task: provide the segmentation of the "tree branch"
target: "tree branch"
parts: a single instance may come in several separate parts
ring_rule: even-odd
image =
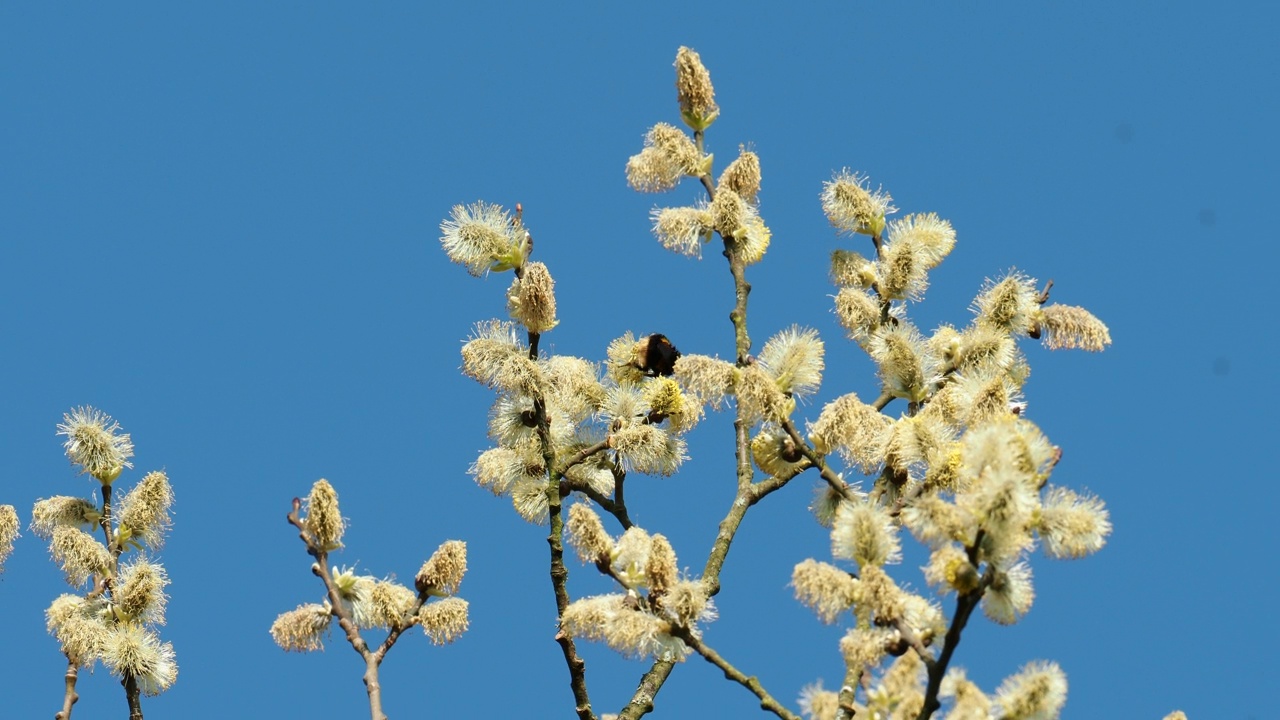
[[[55,720],[71,720],[72,714],[72,709],[79,697],[76,691],[76,685],[78,677],[78,664],[69,656],[67,656],[68,662],[67,671],[65,677],[65,683],[64,702],[61,711],[55,714]]]
[[[569,603],[567,585],[568,571],[563,561],[564,548],[563,544],[564,524],[562,513],[561,474],[554,470],[554,450],[551,441],[545,401],[540,394],[534,397],[534,413],[537,420],[537,434],[542,451],[545,466],[548,470],[548,480],[545,492],[548,502],[549,530],[547,538],[550,552],[550,575],[557,612],[557,620],[561,619]],[[580,720],[596,720],[591,707],[585,676],[585,663],[577,653],[574,640],[565,633],[557,632],[556,640],[560,647],[570,674],[570,683],[576,706],[575,711]],[[531,345],[536,337],[535,333],[530,333]]]
[[[135,676],[131,673],[126,672],[121,682],[125,690],[129,711],[129,720],[143,720],[144,717],[140,701],[141,693]]]
[[[819,470],[820,476],[827,482],[830,487],[846,499],[851,501],[856,499],[852,488],[827,465],[824,458],[817,453],[799,433],[790,419],[782,421],[781,427],[786,432],[798,451],[815,467]]]
[[[331,614],[336,619],[350,645],[365,663],[365,671],[362,677],[370,703],[371,720],[388,720],[382,710],[381,691],[378,670],[386,652],[398,637],[400,633],[393,633],[376,652],[371,651],[359,632],[358,627],[343,604],[340,593],[328,570],[328,553],[317,546],[300,517],[301,500],[294,497],[291,511],[287,516],[288,522],[299,529],[299,536],[315,560],[311,567],[313,574],[320,578],[325,587]]]
[[[800,716],[793,713],[770,695],[755,676],[747,676],[731,664],[687,629],[682,627],[672,627],[671,635],[679,638],[687,645],[709,662],[722,670],[726,678],[744,686],[760,699],[760,707],[764,710],[771,712],[784,720],[802,720]]]
[[[581,463],[593,455],[609,448],[609,440],[605,439],[583,449],[576,453],[565,461],[560,467],[556,469],[556,473],[563,475],[571,468]]]
[[[938,695],[950,661],[961,639],[961,633],[973,611],[979,603],[986,589],[994,579],[994,569],[989,563],[977,588],[965,593],[958,595],[956,608],[949,628],[946,634],[943,647],[936,661],[931,666],[927,664],[928,680],[923,704],[916,720],[928,720],[941,706]],[[979,529],[972,544],[966,548],[969,561],[977,568],[978,552],[986,531]]]
[[[655,662],[649,671],[645,673],[627,706],[622,709],[618,716],[619,720],[636,720],[654,709],[654,699],[671,672],[675,663],[668,660],[660,660]]]
[[[861,683],[866,670],[859,664],[856,670],[852,667],[846,667],[846,674],[841,688],[838,694],[838,711],[836,716],[838,720],[849,720],[855,717],[856,692]]]

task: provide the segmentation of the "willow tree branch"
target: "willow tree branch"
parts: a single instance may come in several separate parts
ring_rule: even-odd
[[[337,621],[351,647],[365,663],[365,671],[362,678],[369,699],[371,720],[388,720],[382,710],[381,686],[379,676],[379,667],[387,651],[400,635],[395,631],[376,652],[370,650],[349,612],[343,605],[340,593],[328,570],[328,553],[318,546],[300,518],[301,500],[294,497],[291,511],[287,516],[288,522],[298,528],[300,537],[315,560],[311,567],[312,571],[324,584],[330,608],[330,613]]]
[[[633,524],[629,517],[627,510],[624,504],[601,493],[587,484],[573,481],[567,481],[567,488],[571,491],[581,492],[598,505],[606,512],[614,516],[625,530],[630,528]]]
[[[714,182],[710,175],[705,173],[699,175],[698,179],[707,193],[708,197],[708,202],[714,200],[716,190]],[[694,134],[695,146],[700,156],[705,154],[705,130],[695,130]]]
[[[960,641],[961,633],[982,595],[982,588],[960,595],[957,599],[957,606],[950,626],[946,634],[943,648],[937,660],[928,669],[928,681],[922,708],[916,720],[929,720],[933,713],[941,707],[938,697],[943,679],[950,661]]]
[[[752,484],[753,499],[752,505],[775,491],[780,489],[796,477],[814,465],[807,459],[803,458],[793,470],[783,475],[771,476],[763,480]]]
[[[856,712],[855,705],[857,688],[861,685],[864,672],[864,667],[860,664],[856,668],[847,666],[845,678],[838,694],[838,701],[837,720],[850,720],[855,717]]]
[[[957,606],[946,634],[942,649],[935,663],[931,666],[927,666],[928,680],[923,704],[916,720],[929,720],[934,712],[941,707],[938,695],[950,661],[961,639],[961,634],[967,623],[970,616],[979,603],[985,591],[994,579],[994,568],[988,564],[977,588],[957,596]],[[985,531],[979,528],[972,544],[966,547],[967,556],[972,564],[977,567],[979,549],[984,539]]]
[[[563,544],[564,524],[562,512],[561,473],[554,469],[554,454],[544,398],[538,393],[534,398],[533,407],[537,423],[536,429],[545,465],[548,469],[548,479],[545,491],[548,503],[549,530],[547,538],[550,552],[550,564],[549,573],[557,610],[557,620],[562,618],[569,603],[567,585],[568,571],[563,560],[564,548]],[[560,647],[570,674],[570,685],[575,701],[575,711],[580,720],[596,720],[591,707],[585,676],[585,663],[578,654],[573,638],[562,632],[558,632],[555,637]],[[536,333],[530,333],[531,353],[537,337]]]
[[[816,452],[800,434],[792,422],[788,419],[783,421],[781,426],[797,449],[811,465],[818,469],[821,477],[834,490],[847,500],[856,500],[854,492],[850,485],[846,482],[827,465],[824,458]]]
[[[710,597],[717,594],[720,588],[719,577],[734,537],[749,507],[759,499],[752,491],[753,471],[749,450],[748,428],[750,424],[741,403],[735,403],[736,413],[734,424],[737,492],[728,513],[721,522],[704,570],[702,581]],[[748,363],[751,344],[747,329],[747,302],[751,288],[745,277],[745,262],[734,239],[722,236],[735,290],[735,305],[729,316],[734,329],[737,364],[740,368]]]
[[[125,673],[121,683],[125,690],[129,711],[129,720],[144,720],[144,718],[140,700],[141,694],[136,677],[131,673]]]
[[[383,657],[372,652],[360,634],[357,626],[347,609],[343,605],[339,591],[327,569],[327,552],[318,552],[312,568],[313,574],[320,578],[325,586],[330,606],[330,613],[336,618],[350,645],[365,663],[365,672],[362,677],[370,703],[371,720],[388,720],[382,710],[381,687],[379,676],[379,667]]]
[[[685,628],[673,626],[671,634],[678,638],[709,662],[721,670],[727,679],[734,681],[746,688],[760,699],[760,707],[784,720],[802,720],[800,716],[792,712],[771,696],[755,676],[748,676],[739,670]]]
[[[619,460],[615,456],[615,461],[611,469],[611,473],[614,479],[614,495],[613,499],[615,506],[614,514],[626,530],[632,526],[627,511],[624,492],[627,475]]]
[[[643,676],[633,696],[626,707],[621,710],[618,716],[619,720],[637,720],[654,709],[654,699],[673,669],[675,662],[667,660],[660,660],[655,662],[648,672]]]
[[[76,685],[78,677],[78,664],[68,656],[68,662],[67,671],[65,677],[65,685],[64,700],[62,708],[59,712],[55,714],[55,720],[71,720],[72,714],[72,709],[79,697],[76,691]]]
[[[590,446],[584,448],[566,460],[556,471],[558,474],[563,475],[571,468],[583,462],[592,456],[604,450],[608,449],[609,445],[608,439],[604,439]]]

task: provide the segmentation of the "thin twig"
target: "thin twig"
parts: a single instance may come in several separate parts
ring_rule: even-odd
[[[549,572],[556,604],[558,621],[562,617],[569,604],[567,585],[568,571],[563,561],[563,545],[564,523],[562,513],[561,474],[554,470],[554,449],[551,442],[545,400],[538,393],[533,400],[534,413],[537,420],[537,433],[543,456],[545,467],[549,468],[546,495],[548,502],[549,530],[547,540],[550,552],[550,565]],[[576,646],[572,638],[562,632],[556,634],[556,640],[560,647],[570,674],[570,686],[575,699],[575,712],[581,720],[596,720],[591,708],[585,675],[585,663],[576,651]],[[536,341],[537,334],[529,333],[531,345]]]
[[[61,711],[55,714],[55,720],[71,720],[72,714],[72,709],[79,697],[76,691],[76,685],[78,677],[78,664],[69,656],[67,656],[68,662],[67,671],[65,677],[65,683],[64,702]]]
[[[576,453],[565,461],[556,471],[558,474],[562,475],[575,466],[583,462],[590,457],[601,451],[608,449],[609,445],[608,439],[605,439],[583,449]]]
[[[615,457],[614,463],[611,469],[611,473],[614,479],[614,495],[613,499],[615,507],[613,513],[626,530],[632,526],[626,508],[624,489],[627,475],[619,460]]]
[[[844,681],[838,695],[838,711],[836,716],[838,720],[849,720],[855,717],[856,711],[856,696],[857,688],[862,684],[862,680],[865,674],[865,668],[860,663],[855,667],[847,666]]]
[[[1050,291],[1054,284],[1054,280],[1048,279],[1043,289],[1037,298],[1037,304],[1044,305],[1050,297]]]
[[[566,482],[568,491],[581,492],[597,504],[606,512],[614,516],[625,530],[630,528],[633,524],[628,515],[625,505],[621,504],[596,490],[587,484],[570,480]]]
[[[330,614],[336,619],[348,642],[365,663],[365,671],[362,677],[369,699],[371,720],[387,720],[382,708],[379,668],[386,651],[391,645],[386,645],[377,653],[371,651],[350,614],[343,604],[340,593],[328,569],[328,553],[318,546],[300,518],[301,500],[294,497],[291,511],[287,516],[287,521],[299,529],[299,536],[306,546],[309,554],[315,558],[311,570],[324,584],[330,607]]]
[[[989,563],[976,589],[958,595],[956,607],[951,624],[946,633],[942,649],[936,661],[932,666],[928,666],[928,680],[923,704],[916,720],[928,720],[941,705],[938,695],[950,661],[960,641],[962,632],[970,616],[979,603],[986,589],[991,583],[994,577],[994,569]],[[979,529],[975,536],[974,542],[965,549],[970,563],[977,567],[980,547],[986,531]]]
[[[135,676],[131,673],[126,672],[121,682],[124,688],[129,709],[129,720],[143,720],[144,717],[140,701],[141,693]]]
[[[851,487],[825,463],[825,459],[816,452],[799,433],[792,422],[788,419],[781,423],[782,429],[786,432],[798,451],[815,467],[819,470],[820,476],[827,482],[829,486],[847,500],[857,499]]]
[[[902,617],[893,619],[893,626],[898,632],[902,640],[914,651],[927,669],[931,669],[935,663],[935,660],[924,644]]]
[[[675,662],[668,660],[657,660],[653,665],[642,677],[628,705],[621,710],[618,716],[619,720],[636,720],[654,709],[654,699],[673,669]]]
[[[795,468],[783,475],[771,476],[764,480],[753,483],[751,487],[752,493],[751,504],[755,504],[773,492],[780,489],[804,471],[812,467],[812,463],[807,458],[802,458]]]
[[[760,699],[760,707],[764,710],[771,712],[784,720],[801,720],[800,716],[792,712],[771,696],[755,676],[748,676],[731,664],[687,629],[673,626],[671,634],[678,638],[709,662],[722,670],[726,678],[744,686]]]

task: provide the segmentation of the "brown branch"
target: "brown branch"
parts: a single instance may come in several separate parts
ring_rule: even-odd
[[[555,472],[560,475],[564,475],[569,469],[583,462],[590,457],[600,452],[609,448],[609,440],[606,439],[584,448],[566,460]]]
[[[607,512],[615,517],[624,529],[629,529],[633,524],[629,517],[625,505],[603,494],[586,484],[565,479],[568,491],[581,492]]]
[[[956,607],[951,624],[946,633],[942,649],[936,661],[932,666],[928,666],[928,680],[923,704],[916,720],[928,720],[941,706],[938,695],[950,661],[961,639],[961,634],[967,623],[970,616],[979,603],[986,589],[994,578],[994,568],[988,565],[977,588],[965,593],[958,595]],[[979,548],[984,538],[985,530],[979,529],[972,544],[966,548],[969,561],[977,568]]]
[[[770,712],[784,720],[801,720],[800,716],[793,713],[770,695],[755,676],[748,676],[743,673],[685,628],[676,626],[671,629],[671,635],[679,638],[687,645],[709,662],[721,670],[727,679],[734,681],[751,691],[760,701],[760,708]]]
[[[722,235],[725,248],[723,254],[728,259],[730,271],[734,281],[735,295],[735,305],[730,314],[730,320],[734,328],[736,359],[739,367],[746,364],[751,345],[746,323],[747,313],[747,303],[751,288],[745,277],[745,262],[740,253],[737,240]]]
[[[667,660],[660,660],[655,662],[648,672],[643,676],[633,696],[626,707],[621,710],[618,716],[619,720],[636,720],[654,709],[654,699],[673,669],[675,662]]]
[[[935,660],[924,644],[905,621],[901,618],[895,618],[892,622],[893,627],[897,630],[901,638],[916,654],[920,658],[926,669],[931,669],[935,663]]]
[[[794,469],[786,474],[779,476],[771,476],[761,481],[752,484],[752,497],[751,504],[755,504],[773,492],[782,488],[793,479],[809,468],[813,467],[812,462],[803,457]]]
[[[611,470],[614,480],[614,499],[615,509],[614,514],[625,529],[631,528],[631,522],[627,513],[624,494],[625,482],[627,476],[619,461],[615,457],[615,461]]]
[[[371,651],[350,614],[344,606],[339,591],[328,570],[328,553],[318,546],[300,518],[301,499],[295,497],[287,517],[288,522],[298,528],[300,537],[315,560],[311,567],[313,574],[320,578],[325,587],[331,614],[338,622],[349,644],[365,663],[365,671],[362,677],[369,700],[372,720],[388,720],[382,710],[381,689],[379,678],[379,667],[387,651],[400,633],[394,633],[376,653]]]
[[[857,689],[862,683],[865,673],[863,666],[859,664],[856,670],[852,667],[847,667],[843,684],[838,694],[838,711],[836,717],[840,720],[849,720],[855,717],[856,711],[855,706]]]
[[[124,687],[129,709],[129,720],[143,720],[144,717],[140,701],[141,693],[135,676],[131,673],[126,672],[121,682],[122,686]]]
[[[916,720],[929,720],[933,713],[941,707],[938,697],[942,681],[949,663],[960,640],[961,634],[973,610],[977,605],[982,595],[982,587],[980,589],[958,596],[956,610],[953,616],[951,625],[946,634],[943,648],[938,658],[928,670],[928,681],[923,706]]]
[[[799,433],[790,419],[782,421],[781,427],[792,441],[796,448],[812,466],[818,469],[821,477],[834,490],[846,499],[851,501],[856,499],[852,487],[827,466],[824,458],[817,453]]]
[[[72,709],[79,697],[76,691],[76,685],[78,677],[78,664],[68,655],[68,662],[67,671],[65,677],[65,685],[64,700],[62,708],[59,712],[55,714],[55,720],[71,720],[72,714]]]
[[[554,470],[554,449],[551,442],[545,400],[537,394],[534,398],[534,413],[537,420],[537,434],[542,451],[545,467],[549,469],[547,486],[545,491],[548,502],[549,528],[547,539],[550,551],[550,575],[557,611],[557,620],[561,619],[569,603],[567,585],[568,571],[563,561],[564,548],[563,544],[564,524],[562,514],[561,475]],[[570,674],[570,686],[575,699],[575,712],[581,720],[596,720],[591,707],[585,676],[585,663],[578,654],[573,639],[566,634],[558,632],[556,636]],[[531,341],[536,337],[530,333]]]
[[[895,397],[886,391],[883,391],[871,405],[877,410],[882,411]]]
[[[1037,304],[1044,305],[1048,300],[1050,295],[1050,291],[1054,284],[1054,280],[1048,279],[1043,289],[1037,298]]]
[[[708,196],[708,201],[714,200],[716,191],[714,181],[709,174],[704,173],[697,176]],[[694,135],[695,145],[700,156],[705,155],[705,130],[695,130]]]
[[[325,586],[330,605],[330,612],[337,620],[349,643],[365,662],[366,668],[362,678],[369,698],[371,716],[372,720],[387,720],[382,711],[381,688],[378,673],[381,658],[376,658],[360,634],[357,626],[350,614],[343,605],[340,594],[328,570],[327,553],[319,552],[312,567],[313,574],[321,579]]]

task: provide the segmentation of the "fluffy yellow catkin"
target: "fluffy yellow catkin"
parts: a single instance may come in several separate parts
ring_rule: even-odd
[[[419,592],[435,595],[452,595],[457,592],[467,568],[466,542],[451,540],[444,542],[423,565],[415,579],[415,584]]]
[[[321,479],[314,483],[306,503],[306,514],[304,525],[322,551],[328,552],[342,546],[341,540],[346,525],[340,513],[337,492],[327,480]]]

